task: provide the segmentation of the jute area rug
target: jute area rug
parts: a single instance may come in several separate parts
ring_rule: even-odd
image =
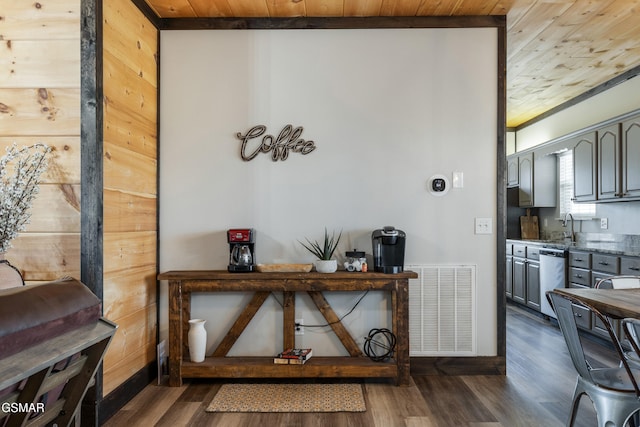
[[[223,384],[207,408],[206,412],[362,412],[366,411],[365,402],[361,385],[345,383],[331,384]]]

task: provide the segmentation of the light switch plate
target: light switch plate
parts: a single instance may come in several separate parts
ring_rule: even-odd
[[[475,234],[492,234],[492,218],[475,218]]]
[[[601,218],[600,223],[600,228],[603,229],[608,229],[608,218]]]
[[[453,172],[452,181],[453,188],[463,188],[464,184],[463,176],[463,172]]]

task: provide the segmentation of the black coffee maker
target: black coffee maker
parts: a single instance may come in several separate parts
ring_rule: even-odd
[[[404,263],[405,242],[406,236],[404,232],[396,229],[392,226],[386,226],[382,229],[373,230],[372,237],[374,268],[374,272],[391,273],[399,273],[403,271]]]
[[[254,251],[255,237],[255,233],[254,229],[230,229],[227,233],[228,242],[230,246],[230,258],[228,268],[228,272],[250,272],[254,270],[255,264],[255,255]]]

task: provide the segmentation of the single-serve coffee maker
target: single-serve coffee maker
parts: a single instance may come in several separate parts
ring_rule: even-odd
[[[254,250],[255,238],[255,230],[250,228],[251,229],[232,229],[228,230],[227,235],[228,242],[230,246],[230,258],[228,268],[228,272],[250,272],[254,270],[255,264],[255,254]]]
[[[405,242],[406,236],[403,231],[396,229],[392,226],[386,226],[382,229],[373,230],[372,237],[374,268],[374,272],[391,273],[399,273],[403,271],[404,263]]]

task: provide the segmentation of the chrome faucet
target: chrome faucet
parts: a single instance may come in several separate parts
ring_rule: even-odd
[[[571,238],[571,242],[574,243],[575,241],[574,223],[574,219],[571,213],[567,212],[562,222],[562,226],[566,228],[567,226],[567,221],[569,217],[571,221],[571,229],[570,236],[567,236],[568,232],[564,232],[565,237],[569,237]]]

